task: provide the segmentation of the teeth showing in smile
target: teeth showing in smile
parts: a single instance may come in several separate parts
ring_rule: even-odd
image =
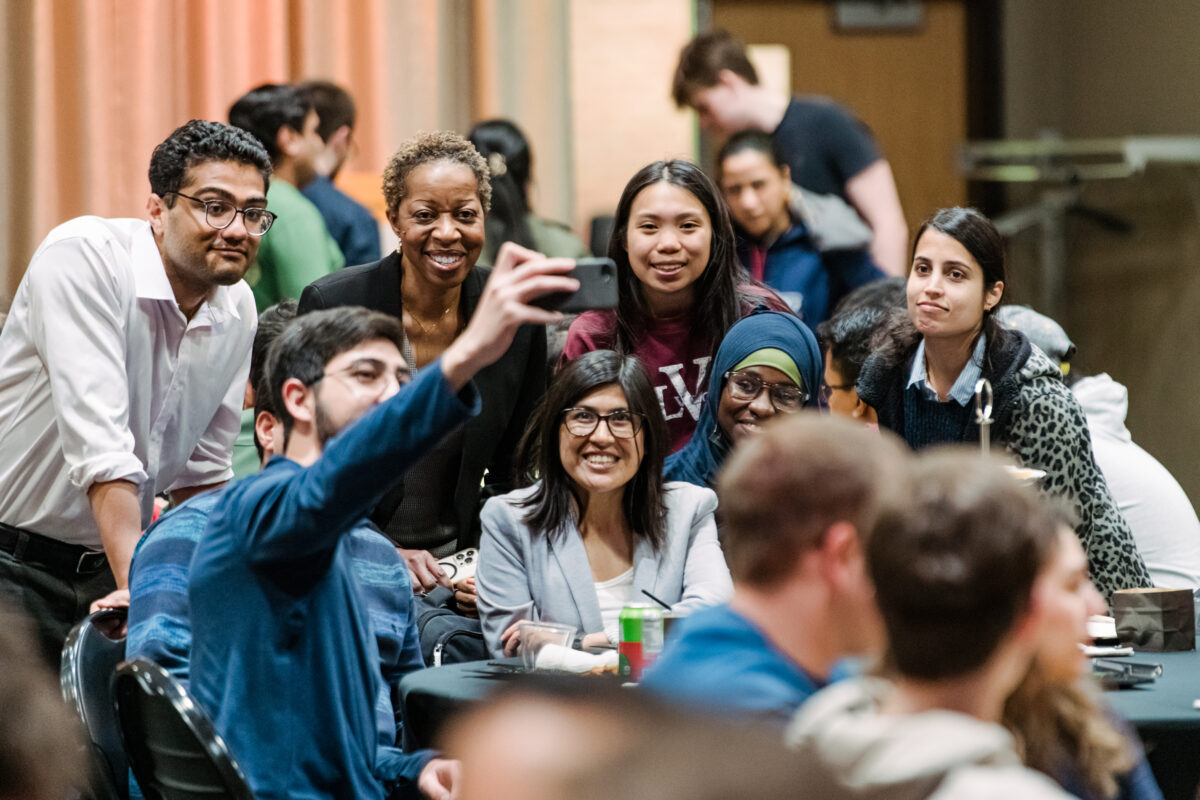
[[[615,463],[617,459],[614,456],[601,454],[592,454],[585,457],[586,463],[597,465],[607,465]]]
[[[431,258],[436,262],[443,265],[451,265],[458,261],[460,257],[457,255],[432,255]]]

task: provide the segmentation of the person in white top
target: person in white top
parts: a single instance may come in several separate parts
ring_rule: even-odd
[[[1023,333],[1062,369],[1065,381],[1081,405],[1086,417],[1095,457],[1121,514],[1128,522],[1155,587],[1200,589],[1200,521],[1185,491],[1163,464],[1134,442],[1126,424],[1128,408],[1128,389],[1105,373],[1086,377],[1070,367],[1077,348],[1057,322],[1027,306],[1009,306],[999,312],[998,321]]]
[[[152,515],[154,495],[167,490],[175,502],[228,480],[256,321],[254,298],[242,278],[275,215],[265,209],[270,162],[264,147],[247,133],[222,123],[194,120],[175,130],[151,155],[147,220],[80,217],[56,227],[38,247],[18,288],[0,340],[0,593],[7,593],[35,619],[46,656],[55,662],[67,632],[97,598],[116,589],[111,601],[120,604],[133,548]]]

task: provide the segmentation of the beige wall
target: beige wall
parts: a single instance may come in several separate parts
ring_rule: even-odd
[[[1068,225],[1070,255],[1067,283],[1067,305],[1062,321],[1080,349],[1080,363],[1091,372],[1107,371],[1131,390],[1129,425],[1136,441],[1171,469],[1196,504],[1200,499],[1200,420],[1194,411],[1200,391],[1200,325],[1195,324],[1200,295],[1200,169],[1155,168],[1140,178],[1085,184],[1080,199],[1088,205],[1126,217],[1136,226],[1132,236],[1115,235],[1074,219]],[[1192,88],[1200,85],[1200,51],[1194,39],[1200,28],[1200,4],[1190,0],[1163,0],[1134,6],[1117,0],[1009,0],[1004,8],[1005,122],[1010,137],[1029,137],[1051,128],[1067,138],[1159,134],[1200,134],[1200,105]],[[1038,279],[1035,237],[1025,236],[1009,247],[1016,294],[1029,300]],[[1031,198],[1029,188],[1010,193],[1016,204]]]
[[[692,3],[688,0],[570,0],[571,82],[575,172],[575,226],[586,238],[588,221],[593,215],[613,213],[624,184],[642,167],[658,159],[695,157],[695,130],[692,114],[676,110],[670,96],[671,80],[679,50],[693,34]]]

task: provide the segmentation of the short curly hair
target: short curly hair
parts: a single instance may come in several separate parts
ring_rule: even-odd
[[[211,161],[229,161],[254,167],[264,179],[264,192],[268,186],[272,167],[267,151],[259,140],[245,130],[219,122],[193,119],[173,131],[170,136],[156,147],[152,154],[148,174],[151,192],[162,197],[183,187],[189,168]],[[168,206],[175,200],[167,197]]]
[[[401,144],[390,160],[384,171],[382,188],[388,213],[395,211],[408,192],[407,179],[410,173],[421,165],[444,161],[460,164],[469,168],[476,176],[479,198],[485,212],[490,211],[491,195],[490,171],[484,159],[467,139],[452,131],[437,131],[429,133],[420,133]]]

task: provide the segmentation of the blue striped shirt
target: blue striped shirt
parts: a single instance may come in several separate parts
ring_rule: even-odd
[[[224,488],[195,496],[157,520],[137,544],[129,572],[130,603],[125,658],[146,657],[162,666],[187,686],[192,634],[189,615],[188,574],[195,548],[212,514],[226,493]],[[375,704],[381,754],[393,749],[401,734],[390,694],[404,676],[424,667],[418,636],[411,581],[407,568],[393,545],[368,522],[357,526],[349,536],[351,563],[375,633],[384,684]],[[411,758],[387,759],[400,762],[399,773],[385,778],[415,780],[433,753],[422,750]]]

